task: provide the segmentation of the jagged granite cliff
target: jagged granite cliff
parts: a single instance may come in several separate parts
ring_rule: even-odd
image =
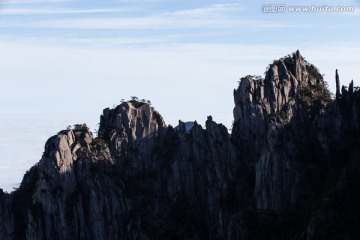
[[[340,87],[340,79],[336,71],[336,99],[332,98],[323,77],[315,66],[307,62],[298,51],[270,64],[264,78],[248,76],[241,79],[238,89],[234,90],[235,109],[232,133],[209,116],[204,129],[195,122],[189,131],[181,120],[178,127],[167,126],[159,113],[148,102],[133,100],[123,103],[113,109],[105,109],[101,117],[98,135],[96,139],[85,125],[76,125],[71,129],[61,131],[46,142],[44,153],[40,161],[25,174],[19,189],[9,194],[0,191],[0,239],[308,239],[360,239],[360,121],[360,93],[352,82],[348,88]]]

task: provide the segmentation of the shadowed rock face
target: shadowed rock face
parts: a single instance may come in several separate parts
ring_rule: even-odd
[[[85,125],[76,125],[74,129],[63,130],[48,140],[41,160],[26,173],[19,189],[9,194],[0,192],[0,239],[358,239],[359,234],[360,210],[357,201],[360,190],[360,149],[359,117],[360,111],[360,93],[353,85],[338,91],[335,100],[331,99],[322,75],[297,52],[276,61],[269,66],[264,79],[251,76],[243,77],[234,93],[235,106],[233,131],[230,135],[225,127],[217,123],[209,116],[204,130],[195,120],[193,127],[187,132],[184,123],[180,122],[176,130],[166,125],[160,114],[148,103],[134,100],[123,103],[113,109],[105,109],[100,119],[98,138],[94,137]],[[335,82],[339,83],[338,72]]]
[[[264,79],[254,79],[251,75],[241,79],[238,89],[234,91],[235,106],[234,110],[235,126],[232,137],[241,145],[246,145],[251,152],[248,158],[253,160],[248,164],[254,165],[256,178],[254,191],[257,208],[272,211],[280,211],[291,205],[296,204],[301,194],[307,194],[308,189],[307,176],[307,160],[301,154],[302,150],[312,146],[305,146],[311,142],[306,141],[314,139],[311,145],[315,144],[322,154],[328,154],[327,139],[322,138],[322,132],[314,128],[318,119],[314,119],[309,112],[321,113],[315,107],[321,108],[325,107],[326,98],[315,104],[320,93],[316,90],[324,91],[325,82],[314,66],[306,62],[298,51],[292,55],[285,57],[271,64]],[[304,96],[306,90],[310,91],[311,96]],[[338,120],[336,119],[334,123],[336,125]]]

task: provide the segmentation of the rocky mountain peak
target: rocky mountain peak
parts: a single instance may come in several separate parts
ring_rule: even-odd
[[[234,92],[234,98],[235,106],[233,111],[234,115],[234,120],[239,126],[240,133],[245,139],[253,136],[253,134],[261,136],[265,133],[268,125],[270,121],[289,121],[294,115],[300,107],[301,102],[306,102],[310,104],[319,96],[330,94],[327,90],[322,76],[317,68],[313,65],[304,60],[299,51],[276,60],[268,66],[264,79],[259,76],[253,76],[249,75],[240,79],[239,86]],[[326,96],[328,103],[330,96]]]
[[[360,170],[358,146],[360,142],[360,90],[351,82],[348,88],[343,86],[340,93],[340,78],[337,70],[335,75],[337,88],[336,99],[332,98],[318,69],[303,58],[299,51],[270,63],[264,78],[249,75],[240,79],[239,87],[234,92],[234,122],[231,136],[224,125],[216,123],[210,114],[204,128],[196,122],[180,122],[178,127],[167,126],[159,113],[145,100],[139,100],[135,97],[111,109],[105,108],[100,118],[99,134],[95,139],[85,124],[78,124],[61,131],[46,142],[44,154],[39,162],[27,171],[19,188],[11,194],[0,191],[0,239],[227,239],[308,239],[359,239],[360,208],[357,203],[360,191],[359,176]]]
[[[295,166],[303,164],[301,161],[297,162],[300,154],[298,144],[305,144],[303,139],[315,138],[324,155],[328,153],[322,131],[315,130],[319,135],[314,137],[309,130],[305,131],[299,129],[312,129],[319,121],[320,116],[326,112],[326,106],[333,101],[322,75],[317,68],[302,57],[298,50],[292,54],[279,59],[269,65],[264,78],[253,76],[247,76],[241,79],[238,87],[234,92],[235,107],[234,112],[234,126],[231,138],[245,149],[244,154],[250,166],[255,166],[256,178],[255,193],[257,200],[258,208],[274,211],[279,211],[289,204],[295,204],[298,197],[302,191],[299,182],[301,178]],[[338,129],[338,120],[334,120],[325,127],[325,123],[320,124],[325,128]],[[269,176],[270,169],[278,169]],[[289,188],[299,189],[297,191],[289,191]]]
[[[100,118],[100,124],[98,133],[99,137],[109,137],[109,131],[125,131],[124,133],[128,134],[128,136],[135,140],[138,138],[146,138],[147,136],[156,135],[160,132],[166,129],[166,125],[162,117],[149,103],[133,100],[132,101],[124,102],[116,107],[112,109],[107,108],[103,110],[103,114]]]
[[[90,150],[93,139],[93,134],[85,124],[75,124],[73,128],[69,128],[61,131],[56,135],[48,139],[45,145],[45,149],[41,163],[43,162],[52,163],[52,160],[56,160],[53,163],[58,169],[61,174],[65,174],[67,172],[71,170],[73,163],[78,157],[78,149],[82,148]]]
[[[100,118],[100,124],[98,133],[98,137],[104,140],[108,145],[113,158],[119,166],[123,167],[128,166],[136,171],[151,168],[153,162],[151,159],[153,148],[160,142],[162,137],[165,135],[167,127],[161,115],[154,109],[149,102],[136,100],[132,100],[127,102],[124,102],[112,109],[104,109],[103,113]],[[128,162],[131,157],[132,161]]]

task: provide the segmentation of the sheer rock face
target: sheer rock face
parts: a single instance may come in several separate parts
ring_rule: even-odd
[[[100,119],[99,136],[105,140],[109,145],[111,153],[117,164],[122,169],[126,169],[125,174],[135,175],[138,172],[148,169],[154,168],[153,150],[156,144],[160,143],[162,137],[165,135],[167,127],[163,119],[157,111],[148,104],[134,101],[129,101],[131,102],[123,103],[114,109],[105,109]]]
[[[92,134],[86,129],[62,131],[57,135],[49,139],[45,147],[45,153],[40,161],[25,178],[19,190],[19,195],[26,191],[24,181],[35,181],[30,199],[31,203],[26,215],[24,229],[17,228],[19,239],[25,235],[27,239],[107,239],[111,236],[119,236],[127,234],[119,229],[124,223],[116,219],[117,215],[127,217],[124,213],[128,208],[126,196],[123,192],[123,187],[110,179],[102,170],[104,163],[99,157],[93,153],[93,149],[100,146],[93,144]],[[105,155],[110,152],[106,147],[102,150]],[[107,225],[108,220],[112,224]]]
[[[295,103],[295,99],[299,93],[299,87],[301,83],[305,84],[309,81],[308,74],[306,70],[306,65],[302,56],[297,52],[296,54],[288,58],[279,60],[270,65],[266,75],[265,79],[259,79],[255,80],[252,76],[248,76],[241,79],[238,89],[234,91],[235,108],[234,109],[234,121],[239,127],[240,132],[234,134],[241,134],[241,137],[245,140],[253,137],[253,135],[263,137],[267,131],[267,127],[270,117],[281,111],[285,105],[293,106]],[[289,110],[289,119],[294,115],[294,112]]]
[[[2,189],[0,189],[0,238],[3,239],[7,239],[12,233],[14,229],[14,214],[11,210],[10,205],[11,207],[11,200],[8,194],[4,193]]]
[[[250,150],[251,154],[248,158],[252,159],[249,164],[255,166],[255,195],[257,208],[270,211],[281,211],[293,205],[297,204],[299,199],[306,196],[313,190],[309,182],[318,179],[309,179],[308,175],[316,174],[317,166],[310,170],[308,161],[313,158],[319,158],[316,154],[324,157],[329,155],[329,148],[340,140],[340,132],[341,118],[337,104],[335,103],[329,105],[326,112],[320,98],[320,94],[325,85],[321,75],[315,67],[305,61],[298,51],[296,53],[274,62],[269,68],[264,79],[255,79],[250,76],[241,79],[238,89],[234,91],[235,106],[234,111],[235,125],[232,138],[240,144],[246,146],[244,151]],[[304,151],[308,151],[313,148],[318,149],[308,156]]]
[[[163,191],[167,192],[170,206],[170,213],[167,217],[163,212],[165,219],[170,220],[170,225],[179,226],[174,232],[180,231],[172,237],[181,238],[191,238],[200,239],[207,238],[210,234],[214,237],[221,238],[226,236],[230,236],[233,229],[229,227],[231,220],[228,213],[224,214],[227,209],[222,206],[224,200],[230,198],[230,183],[234,182],[236,169],[239,169],[239,163],[235,147],[231,144],[229,135],[227,130],[223,125],[215,123],[210,116],[206,123],[206,130],[196,123],[187,134],[183,123],[179,122],[179,132],[169,129],[166,141],[166,146],[174,146],[170,149],[165,147],[166,152],[159,152],[162,157],[160,167],[162,170],[163,180],[166,185]],[[189,229],[183,229],[182,222],[187,222]],[[183,206],[183,210],[175,208],[173,206]],[[191,232],[197,231],[198,237]]]
[[[329,100],[322,76],[315,67],[304,60],[300,53],[296,53],[271,63],[264,79],[256,79],[250,76],[242,78],[238,88],[234,92],[235,103],[233,133],[229,135],[228,130],[209,116],[204,128],[195,121],[189,131],[181,120],[176,130],[166,125],[160,114],[147,103],[133,100],[121,104],[113,109],[105,109],[100,119],[98,137],[94,138],[86,125],[77,125],[74,129],[61,131],[47,141],[42,159],[26,173],[19,189],[9,194],[0,191],[0,239],[280,239],[340,239],[341,235],[327,234],[334,229],[354,235],[359,234],[354,228],[345,224],[335,225],[340,221],[360,222],[360,208],[354,207],[350,209],[345,206],[355,205],[352,199],[359,199],[360,185],[358,179],[360,171],[358,144],[360,144],[360,93],[352,84],[338,93],[335,101]]]

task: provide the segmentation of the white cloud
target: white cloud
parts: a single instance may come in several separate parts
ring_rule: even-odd
[[[2,0],[1,4],[10,5],[26,4],[30,4],[47,3],[56,3],[71,2],[75,2],[84,1],[82,0]]]
[[[36,8],[5,8],[1,10],[0,11],[0,15],[43,15],[64,14],[88,14],[109,13],[118,13],[129,12],[133,10],[131,9],[106,8],[90,9],[64,9]]]
[[[217,29],[243,27],[272,28],[297,27],[304,25],[298,23],[271,21],[265,21],[249,19],[241,19],[239,15],[234,13],[239,13],[245,9],[244,5],[236,4],[216,4],[198,8],[174,11],[172,12],[148,13],[142,12],[141,17],[133,16],[142,10],[138,8],[129,8],[125,9],[113,8],[79,9],[33,8],[5,8],[0,11],[1,15],[51,15],[51,19],[41,20],[29,20],[25,26],[23,22],[21,22],[15,20],[1,21],[0,26],[6,28],[49,29],[68,29],[87,30],[91,29],[98,30],[104,29],[125,30],[168,29],[196,29],[200,28],[211,29]],[[98,16],[97,13],[120,13],[123,12],[131,12],[131,14],[126,16]],[[67,14],[85,14],[94,13],[92,17],[75,16],[67,17],[63,15]]]
[[[139,11],[139,6],[136,8],[122,9],[110,7],[108,8],[86,9],[80,9],[64,8],[60,9],[52,8],[42,8],[37,5],[36,4],[37,8],[27,7],[14,7],[8,6],[0,10],[0,14],[5,15],[32,15],[55,14],[70,14],[93,13],[111,13],[128,12],[132,11],[133,13]],[[193,17],[197,18],[213,16],[224,16],[224,15],[232,12],[236,12],[238,13],[246,8],[238,4],[215,4],[199,8],[181,10],[160,14],[160,16],[175,17]],[[16,1],[19,3],[41,3],[44,1],[38,0],[31,1]],[[58,1],[54,0],[49,2],[66,2],[66,0]]]
[[[303,24],[296,24],[288,22],[284,23],[267,21],[251,20],[216,18],[196,18],[198,19],[176,17],[158,16],[149,16],[147,17],[135,17],[113,18],[101,18],[97,17],[91,18],[74,18],[60,19],[41,21],[34,21],[25,26],[23,23],[15,22],[4,22],[0,23],[0,26],[10,28],[46,29],[70,29],[87,30],[92,29],[97,30],[104,29],[133,30],[156,29],[196,29],[201,28],[216,29],[233,28],[238,27],[249,28],[253,27],[262,28],[278,28],[301,27],[306,26]]]
[[[202,8],[198,8],[183,10],[176,11],[171,13],[167,13],[164,15],[170,15],[185,17],[208,17],[210,16],[227,14],[233,12],[239,13],[245,9],[246,9],[244,5],[237,4],[231,3],[233,4],[216,4],[208,6]]]

